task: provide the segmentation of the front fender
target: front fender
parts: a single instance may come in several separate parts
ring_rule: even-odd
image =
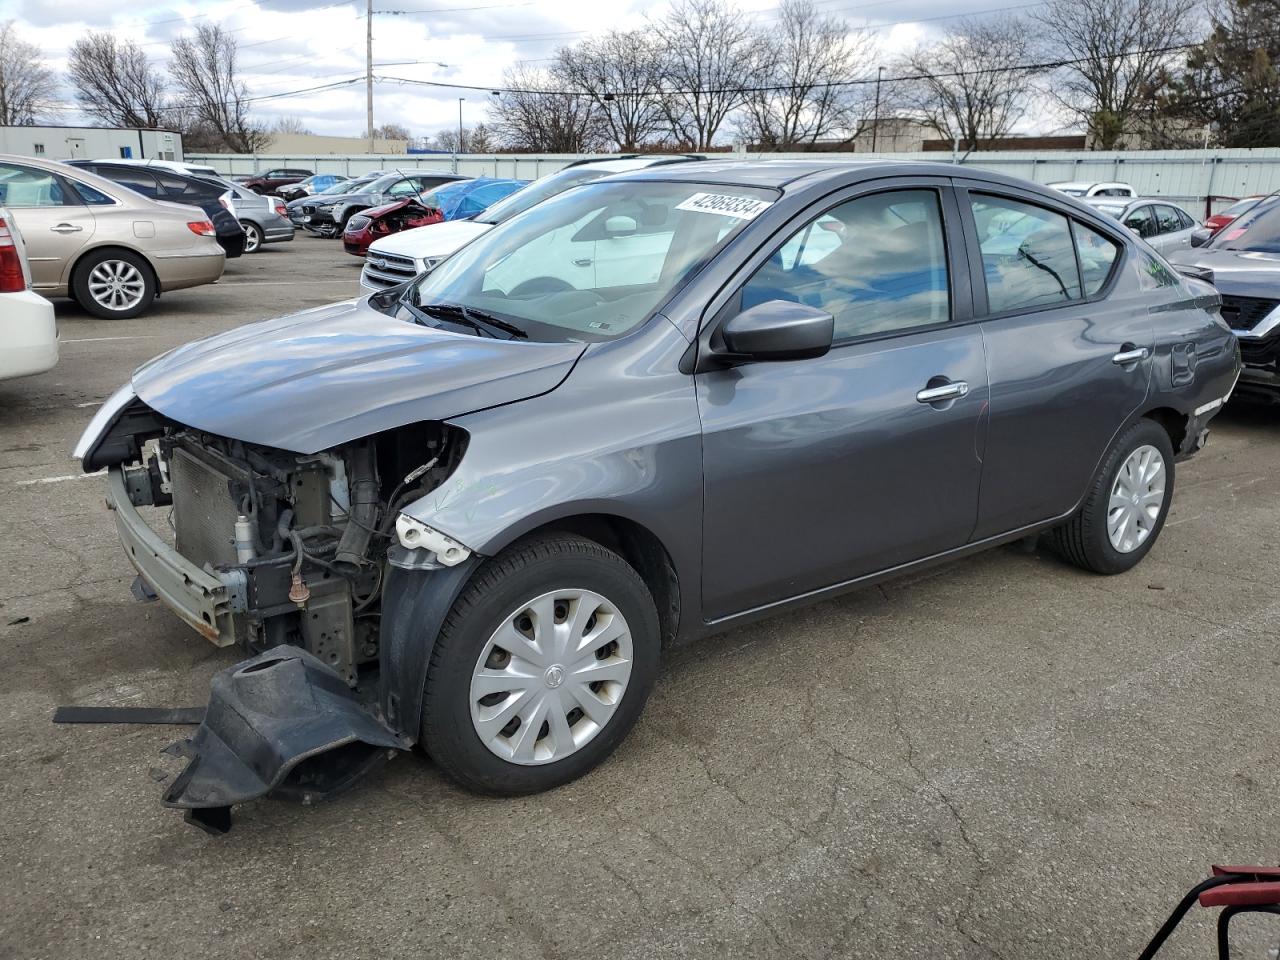
[[[401,511],[483,555],[493,555],[522,535],[563,518],[588,514],[622,517],[648,530],[664,545],[681,581],[681,596],[694,597],[701,550],[702,504],[701,433],[692,377],[678,371],[678,360],[689,344],[669,322],[659,316],[631,337],[590,346],[566,381],[548,394],[449,420],[469,434],[467,453],[448,481]]]

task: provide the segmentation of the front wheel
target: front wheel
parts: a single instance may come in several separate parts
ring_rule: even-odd
[[[1174,456],[1171,441],[1163,426],[1143,418],[1123,432],[1110,449],[1091,485],[1080,510],[1066,523],[1052,531],[1051,543],[1056,552],[1076,566],[1099,574],[1117,574],[1133,568],[1152,548],[1162,529],[1171,503],[1174,487]]]
[[[262,231],[253,221],[243,220],[240,222],[245,234],[244,253],[249,254],[258,252],[262,244]]]
[[[655,605],[643,580],[623,558],[593,541],[558,535],[517,544],[481,567],[453,606],[436,640],[427,677],[421,731],[422,745],[444,772],[470,790],[499,795],[527,794],[553,788],[585,774],[611,754],[636,722],[653,684],[659,663],[660,634]]]

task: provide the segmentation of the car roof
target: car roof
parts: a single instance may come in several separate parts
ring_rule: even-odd
[[[730,159],[651,166],[641,170],[611,175],[599,181],[662,181],[762,187],[785,190],[814,185],[856,182],[863,179],[898,176],[955,178],[959,177],[1027,190],[1032,188],[1047,192],[1047,187],[1033,184],[1001,173],[940,162],[867,158],[853,160],[785,159]]]

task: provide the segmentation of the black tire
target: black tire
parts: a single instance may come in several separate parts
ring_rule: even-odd
[[[88,312],[98,317],[108,319],[126,319],[138,316],[150,307],[157,294],[156,280],[150,264],[141,256],[125,250],[109,249],[89,253],[76,264],[71,280],[71,292],[78,303]],[[109,297],[96,297],[91,287],[94,272],[100,267],[122,270],[127,266],[135,270],[141,284],[141,296],[129,305],[119,309],[112,308]]]
[[[245,233],[245,240],[243,252],[247,254],[257,253],[261,248],[263,241],[262,231],[254,222],[246,220],[239,221]]]
[[[420,739],[425,750],[448,776],[472,791],[495,795],[522,795],[551,789],[582,776],[609,756],[636,723],[656,677],[660,655],[660,631],[655,605],[643,580],[625,560],[596,542],[569,536],[549,536],[515,544],[479,568],[453,606],[437,638],[427,673]],[[526,766],[498,756],[485,745],[472,722],[470,698],[472,674],[494,631],[525,604],[548,591],[574,588],[594,591],[615,607],[624,617],[631,636],[633,669],[612,715],[590,740],[562,759]]]
[[[1117,438],[1100,466],[1081,507],[1069,521],[1050,532],[1049,545],[1063,558],[1078,567],[1098,574],[1111,575],[1124,572],[1136,566],[1150,550],[1160,535],[1171,504],[1175,485],[1174,454],[1169,436],[1163,427],[1148,418],[1134,423]],[[1110,498],[1119,472],[1130,455],[1143,446],[1153,446],[1164,460],[1164,497],[1157,516],[1145,540],[1128,552],[1120,552],[1112,545],[1108,532],[1108,518]]]

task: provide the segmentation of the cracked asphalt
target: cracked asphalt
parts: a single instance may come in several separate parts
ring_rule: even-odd
[[[47,375],[0,384],[0,521],[6,544],[0,577],[0,958],[168,957],[667,958],[1134,958],[1175,901],[1216,862],[1280,862],[1277,688],[1279,684],[1280,412],[1233,404],[1216,421],[1208,449],[1179,469],[1173,511],[1157,547],[1136,571],[1114,579],[1085,575],[1043,553],[1006,548],[673,651],[637,731],[599,772],[553,793],[517,800],[478,799],[450,785],[420,756],[401,757],[345,797],[312,808],[265,800],[238,811],[234,832],[214,840],[159,805],[160,790],[181,764],[160,753],[182,728],[51,725],[57,704],[202,705],[211,675],[238,657],[211,647],[159,606],[135,604],[98,478],[78,479],[68,451],[98,404],[144,359],[197,336],[355,294],[358,263],[329,241],[304,238],[231,263],[219,286],[169,294],[144,318],[106,323],[61,302],[62,363]],[[1212,956],[1211,916],[1195,913],[1168,948],[1170,959]],[[1280,938],[1280,924],[1245,920],[1233,956],[1262,960]]]

